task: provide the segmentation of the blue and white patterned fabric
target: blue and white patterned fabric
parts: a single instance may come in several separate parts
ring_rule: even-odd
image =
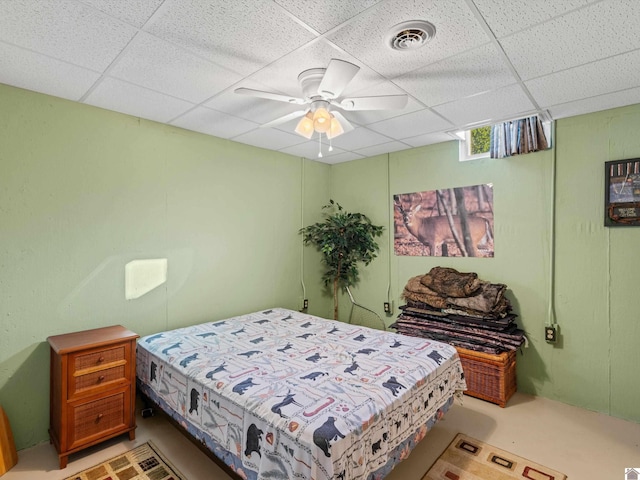
[[[461,364],[455,349],[446,344],[333,321],[289,310],[276,308],[219,321],[179,329],[140,338],[137,351],[137,371],[142,391],[163,407],[243,478],[312,479],[320,480],[381,478],[403,459],[451,404],[454,395],[466,388]]]

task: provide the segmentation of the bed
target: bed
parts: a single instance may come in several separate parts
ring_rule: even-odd
[[[313,479],[318,480],[383,478],[403,459],[450,407],[456,395],[466,388],[462,367],[455,348],[446,344],[329,320],[279,307],[227,319],[154,334],[139,339],[137,351],[138,390],[163,410],[241,478]]]

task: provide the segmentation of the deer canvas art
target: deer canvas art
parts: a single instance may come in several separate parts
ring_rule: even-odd
[[[394,250],[396,255],[494,257],[493,193],[492,184],[480,185],[394,195]]]

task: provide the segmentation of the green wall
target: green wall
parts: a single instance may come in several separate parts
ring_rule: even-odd
[[[49,396],[49,362],[47,336],[119,323],[142,335],[275,306],[299,309],[302,305],[302,265],[305,260],[305,283],[310,301],[310,313],[326,314],[330,302],[319,295],[319,254],[305,250],[298,229],[315,218],[329,195],[329,166],[6,86],[0,85],[0,400],[10,420],[18,449],[47,440]],[[125,265],[132,260],[162,258],[168,259],[168,281],[136,300],[125,300]]]
[[[47,440],[49,364],[47,336],[117,323],[144,334],[275,306],[299,309],[306,295],[311,313],[331,318],[332,304],[320,281],[322,270],[318,252],[304,247],[298,229],[322,219],[321,207],[332,197],[350,211],[361,211],[385,229],[378,258],[362,272],[362,282],[353,292],[358,302],[377,311],[389,326],[398,313],[399,295],[408,278],[440,265],[476,272],[484,279],[509,285],[508,295],[531,342],[518,358],[518,389],[639,422],[640,386],[633,375],[640,361],[640,324],[637,288],[640,281],[639,228],[603,228],[604,161],[640,157],[640,105],[556,121],[555,149],[508,159],[458,162],[457,143],[449,142],[331,166],[227,141],[27,91],[0,85],[0,401],[9,416],[18,449]],[[494,184],[495,255],[493,259],[402,257],[393,255],[391,194],[478,184]],[[168,282],[135,300],[125,300],[124,267],[130,260],[168,258]],[[556,347],[543,341],[543,326],[551,317],[550,301],[553,297],[561,336]],[[381,310],[387,299],[394,303],[394,315],[387,317]],[[341,319],[348,319],[349,301],[341,299]]]
[[[459,162],[457,142],[448,142],[332,166],[332,196],[349,210],[364,212],[389,231],[393,231],[392,194],[489,183],[494,185],[495,237],[495,259],[394,256],[392,240],[381,242],[382,251],[366,272],[354,295],[359,302],[373,309],[390,324],[394,320],[403,287],[411,276],[422,274],[439,265],[478,273],[481,279],[508,285],[508,296],[519,316],[518,323],[527,333],[529,344],[518,356],[518,390],[640,422],[640,384],[637,380],[637,367],[640,363],[640,297],[637,292],[640,281],[640,228],[604,228],[603,223],[604,161],[640,157],[640,104],[556,121],[555,149],[517,157]],[[555,346],[544,342],[543,326],[554,319],[560,327],[560,341]],[[383,310],[388,287],[396,309],[393,316],[385,318]],[[349,305],[344,296],[341,304]]]
[[[604,228],[604,161],[640,157],[640,105],[627,107],[567,119],[557,124],[557,252],[556,309],[563,339],[563,347],[552,352],[548,359],[549,368],[553,373],[553,383],[544,386],[544,394],[563,401],[640,422],[640,384],[637,373],[640,362],[640,254],[640,229],[636,227]]]

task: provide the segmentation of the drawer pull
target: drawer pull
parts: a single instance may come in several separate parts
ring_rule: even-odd
[[[104,375],[100,375],[98,378],[98,383],[100,383],[104,381],[105,380],[105,376]]]
[[[104,415],[101,413],[97,415],[96,419],[96,423],[99,423],[101,419],[102,419]]]
[[[105,360],[103,356],[102,356],[98,358],[98,363],[101,363],[105,361],[103,360]]]

